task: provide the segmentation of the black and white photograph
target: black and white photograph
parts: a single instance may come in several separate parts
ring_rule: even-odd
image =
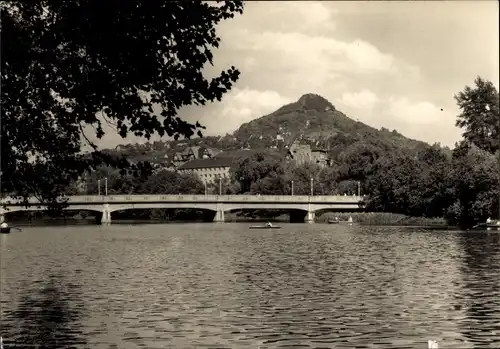
[[[301,348],[418,349],[500,349],[500,105],[499,2],[495,0],[402,1],[203,1],[1,0],[0,5],[0,349],[190,349],[194,348],[255,349]]]

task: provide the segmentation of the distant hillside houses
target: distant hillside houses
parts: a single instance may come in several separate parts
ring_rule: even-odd
[[[228,158],[222,157],[220,158],[210,158],[196,159],[188,162],[179,167],[178,170],[179,173],[184,174],[192,173],[197,175],[203,183],[210,183],[215,181],[221,178],[230,178],[230,170],[232,166],[233,162],[233,158]]]
[[[294,161],[298,166],[307,163],[315,163],[322,167],[330,166],[330,161],[327,150],[319,149],[314,148],[307,144],[301,144],[297,138],[289,147],[283,145],[278,148],[256,149],[243,149],[222,151],[217,149],[201,146],[195,146],[187,147],[181,151],[176,152],[164,159],[164,161],[156,165],[156,171],[164,170],[177,171],[180,173],[193,173],[198,175],[201,180],[205,183],[216,181],[219,178],[228,178],[231,168],[238,159],[248,157],[257,152],[265,152],[272,156],[276,156],[290,161]]]
[[[176,152],[170,155],[166,155],[162,162],[157,164],[156,169],[157,171],[164,170],[168,170],[175,171],[181,168],[185,164],[194,160],[203,159],[210,159],[216,156],[221,150],[202,146],[193,146],[191,147],[187,147],[183,150],[179,152]]]
[[[307,144],[302,144],[297,140],[295,140],[288,149],[286,156],[288,160],[293,160],[297,165],[301,165],[308,162],[317,164],[322,167],[330,166],[331,161],[328,157],[328,151],[323,149],[313,148]]]

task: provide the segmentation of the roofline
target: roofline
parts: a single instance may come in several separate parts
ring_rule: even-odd
[[[225,164],[223,165],[219,165],[201,166],[192,167],[188,166],[181,166],[177,169],[182,170],[192,170],[210,168],[224,168],[231,167],[231,165]]]
[[[233,163],[233,158],[220,158],[214,159],[208,158],[210,159],[195,159],[191,161],[187,162],[178,168],[180,170],[190,170],[208,168],[224,168],[231,167]]]

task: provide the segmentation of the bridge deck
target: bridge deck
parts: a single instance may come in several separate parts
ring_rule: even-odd
[[[66,198],[68,204],[77,204],[130,203],[146,203],[175,202],[224,203],[315,203],[319,204],[332,203],[337,203],[354,204],[359,203],[363,200],[363,196],[346,196],[342,195],[332,196],[311,196],[289,195],[287,196],[275,195],[182,195],[122,195],[96,196],[70,196]],[[10,198],[4,198],[1,202],[2,205],[22,205],[21,201]],[[29,204],[33,205],[40,204],[40,201],[35,198],[30,198]]]

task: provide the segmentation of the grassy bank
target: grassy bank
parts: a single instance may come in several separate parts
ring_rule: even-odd
[[[400,214],[381,212],[361,212],[343,213],[327,212],[320,216],[316,216],[316,222],[326,222],[330,219],[337,217],[341,220],[347,220],[350,215],[353,219],[353,221],[364,225],[386,225],[417,226],[447,226],[447,222],[442,218],[411,217]]]

